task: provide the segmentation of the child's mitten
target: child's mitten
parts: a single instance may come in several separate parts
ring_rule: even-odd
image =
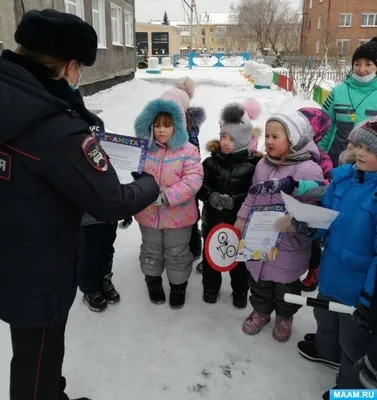
[[[263,195],[267,194],[271,195],[282,192],[289,194],[292,194],[298,186],[298,182],[294,180],[292,176],[287,176],[287,177],[280,179],[275,178],[261,182],[252,186],[249,190],[249,194],[259,195]]]
[[[223,207],[228,210],[232,210],[234,207],[234,202],[232,197],[228,195],[224,194],[222,195],[221,195],[223,203]]]
[[[292,218],[291,223],[293,228],[296,233],[310,237],[314,236],[317,230],[316,228],[311,228],[309,227],[307,222],[298,221],[294,218]]]
[[[223,201],[223,197],[220,193],[216,192],[212,192],[209,196],[208,199],[208,203],[214,208],[221,211],[222,210],[223,210],[224,205]]]

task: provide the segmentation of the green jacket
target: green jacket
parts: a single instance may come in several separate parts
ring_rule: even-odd
[[[323,105],[322,110],[329,115],[332,121],[331,125],[327,133],[318,144],[330,157],[335,167],[338,166],[340,154],[346,149],[348,142],[348,136],[354,126],[363,121],[377,115],[377,78],[366,84],[358,82],[349,75],[343,83],[337,86],[331,91]],[[355,119],[352,117],[355,113]]]

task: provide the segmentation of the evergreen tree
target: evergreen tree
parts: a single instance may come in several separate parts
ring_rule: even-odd
[[[170,21],[169,23],[167,12],[165,11],[163,18],[162,26],[163,25],[170,25]]]

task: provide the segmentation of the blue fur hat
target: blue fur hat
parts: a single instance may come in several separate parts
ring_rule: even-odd
[[[173,151],[181,147],[188,142],[188,134],[186,128],[184,111],[175,101],[159,98],[148,103],[136,120],[134,125],[136,137],[141,138],[149,139],[149,149],[156,150],[157,146],[153,136],[153,121],[158,114],[163,112],[171,115],[173,120],[175,130],[174,134],[168,143],[169,146]]]

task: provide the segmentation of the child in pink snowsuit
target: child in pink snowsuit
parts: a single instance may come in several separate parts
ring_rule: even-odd
[[[193,256],[190,250],[190,241],[192,229],[198,218],[198,214],[195,197],[202,185],[203,179],[203,169],[197,148],[189,142],[186,126],[185,110],[179,98],[174,96],[170,93],[148,104],[135,122],[136,137],[149,139],[149,147],[144,172],[148,173],[153,175],[160,188],[160,195],[156,202],[135,216],[140,228],[142,236],[140,259],[141,270],[144,273],[150,299],[155,304],[160,304],[166,301],[164,290],[162,284],[162,274],[165,268],[171,289],[169,302],[171,308],[180,308],[184,306],[187,283],[192,270]]]
[[[255,335],[269,322],[271,313],[276,310],[276,318],[273,336],[277,341],[283,342],[288,341],[291,335],[293,316],[300,307],[294,304],[285,303],[284,298],[285,293],[301,294],[301,283],[299,278],[307,269],[311,252],[311,241],[305,237],[293,233],[284,233],[280,244],[278,253],[275,261],[248,261],[246,265],[251,274],[250,286],[251,294],[250,301],[254,310],[247,318],[243,325],[243,331],[248,334]],[[267,154],[257,165],[253,180],[253,184],[274,178],[280,179],[291,175],[296,180],[305,180],[324,181],[323,173],[318,163],[320,158],[318,149],[313,140],[313,131],[307,118],[296,110],[289,113],[276,113],[266,122],[265,142]],[[242,232],[253,206],[284,204],[280,193],[249,194],[238,213],[235,227]]]

